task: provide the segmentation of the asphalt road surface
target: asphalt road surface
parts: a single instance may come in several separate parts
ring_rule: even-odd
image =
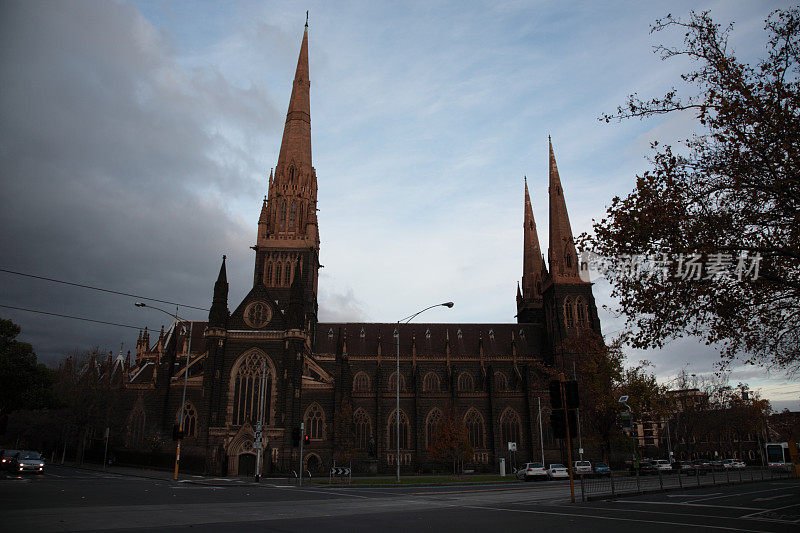
[[[800,484],[795,480],[769,481],[623,498],[617,500],[570,504],[568,485],[562,482],[491,484],[474,486],[359,488],[316,486],[293,487],[283,482],[253,483],[247,480],[225,479],[177,482],[50,466],[44,474],[0,479],[0,530],[5,532],[28,531],[236,531],[368,531],[375,533],[418,531],[521,531],[542,530],[591,532],[596,531],[731,531],[772,532],[800,530]]]

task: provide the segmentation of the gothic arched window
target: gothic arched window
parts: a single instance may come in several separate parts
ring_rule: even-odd
[[[197,414],[195,409],[191,403],[187,401],[183,411],[183,420],[184,438],[196,437]],[[179,424],[180,422],[181,410],[179,411],[176,418]]]
[[[428,372],[423,379],[423,392],[440,392],[440,380],[438,375],[434,372]]]
[[[426,442],[425,440],[426,449],[430,448],[434,441],[435,434],[437,427],[441,424],[442,418],[442,412],[437,408],[433,408],[426,417],[425,426],[425,432]]]
[[[363,408],[360,408],[355,411],[353,418],[355,431],[355,437],[356,448],[360,450],[367,450],[369,441],[372,436],[371,420],[366,412]]]
[[[264,403],[262,407],[263,411],[263,420],[266,424],[270,424],[270,417],[272,402],[273,375],[272,367],[264,355],[257,350],[244,356],[235,371],[232,385],[233,393],[233,414],[232,425],[237,426],[249,421],[253,424],[258,421],[259,413],[260,388],[262,381],[262,372],[266,361],[266,372]]]
[[[370,379],[367,373],[363,371],[359,371],[355,376],[353,380],[353,392],[358,392],[363,393],[370,392],[371,388]]]
[[[306,411],[304,418],[305,422],[305,434],[307,434],[311,440],[322,440],[324,437],[324,424],[325,420],[324,413],[319,404],[313,403]]]
[[[572,299],[568,296],[564,301],[563,305],[565,325],[567,327],[572,327],[574,322],[574,311]]]
[[[585,300],[581,297],[576,298],[576,308],[577,322],[579,327],[586,327],[588,324],[588,307]]]
[[[508,381],[506,376],[503,372],[497,371],[494,376],[495,380],[495,389],[500,392],[508,390]]]
[[[137,407],[131,414],[129,425],[129,440],[132,447],[136,448],[140,448],[144,446],[145,436],[146,414],[141,407]]]
[[[284,276],[284,285],[290,285],[291,279],[291,264],[288,260],[285,265]]]
[[[464,423],[467,429],[469,441],[472,447],[476,449],[484,448],[485,437],[485,428],[483,416],[475,409],[471,408],[465,416]]]
[[[474,381],[472,375],[468,372],[465,371],[460,374],[458,378],[458,390],[462,392],[474,392]]]
[[[513,409],[509,408],[503,413],[500,420],[501,430],[501,442],[504,446],[508,442],[513,442],[520,443],[521,427],[519,415]]]
[[[397,445],[397,433],[396,429],[397,423],[396,410],[390,414],[388,421],[388,429],[387,434],[388,438],[387,445],[387,449],[395,449]],[[409,445],[409,424],[408,419],[404,411],[400,410],[400,445],[401,449],[408,449]]]
[[[286,200],[282,199],[280,203],[280,228],[284,228],[285,227],[286,217]]]
[[[297,207],[296,200],[293,199],[290,204],[289,223],[289,228],[292,229],[296,226]]]
[[[395,372],[389,377],[388,384],[388,390],[391,392],[397,392],[397,372]],[[406,387],[405,384],[405,377],[401,372],[400,376],[400,392],[404,392]]]
[[[273,281],[273,263],[270,259],[267,263],[265,273],[265,285],[270,286],[272,285]]]
[[[275,285],[278,286],[281,284],[282,276],[282,271],[283,263],[279,260],[276,265],[276,272]]]

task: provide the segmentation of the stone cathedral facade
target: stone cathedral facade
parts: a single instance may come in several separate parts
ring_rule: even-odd
[[[223,475],[250,475],[255,470],[254,427],[259,416],[262,420],[263,474],[296,471],[301,457],[291,435],[303,420],[309,439],[303,450],[303,466],[312,472],[327,470],[340,443],[335,432],[344,411],[354,435],[355,471],[392,471],[397,460],[395,417],[400,416],[400,462],[405,472],[429,471],[435,467],[427,452],[433,428],[445,413],[463,418],[474,453],[470,467],[480,470],[496,469],[499,458],[510,459],[507,442],[517,442],[516,460],[563,460],[563,455],[549,428],[547,384],[551,374],[565,364],[567,356],[557,350],[561,340],[584,329],[601,330],[590,284],[582,280],[552,143],[549,149],[549,245],[547,262],[541,251],[526,181],[524,189],[524,255],[522,281],[517,289],[517,322],[477,324],[412,323],[400,325],[400,412],[396,412],[396,323],[319,323],[317,289],[320,264],[320,233],[317,218],[317,174],[312,162],[308,52],[308,30],[305,26],[276,167],[270,176],[257,227],[252,290],[230,310],[225,257],[214,285],[208,321],[162,331],[152,341],[146,329],[138,338],[135,362],[125,380],[131,401],[126,444],[130,449],[145,449],[155,434],[166,440],[184,411],[183,457],[193,459],[205,472]],[[539,436],[540,402],[543,422],[543,451]],[[181,403],[184,381],[187,387],[186,404]]]

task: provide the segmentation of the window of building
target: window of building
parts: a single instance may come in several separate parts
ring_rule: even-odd
[[[282,267],[283,263],[279,260],[276,265],[276,273],[275,284],[276,286],[281,284],[282,274]]]
[[[293,199],[290,204],[289,221],[289,228],[294,230],[296,223],[297,211],[297,207],[296,200]]]
[[[135,409],[131,415],[129,426],[129,436],[131,445],[135,448],[140,448],[144,446],[145,436],[146,413],[140,407]]]
[[[426,440],[425,442],[426,450],[430,448],[434,441],[436,431],[442,420],[442,412],[437,408],[433,408],[426,417],[425,426],[425,436]]]
[[[282,199],[280,203],[280,227],[282,230],[285,226],[286,220],[286,200]]]
[[[467,429],[470,444],[474,449],[485,448],[485,439],[484,420],[481,414],[476,409],[471,408],[465,416],[464,422]]]
[[[395,372],[389,377],[388,384],[388,390],[391,392],[397,392],[397,372]],[[400,381],[400,392],[404,392],[406,387],[405,384],[405,379],[402,373],[399,375]]]
[[[291,264],[288,260],[285,265],[284,274],[284,282],[283,280],[284,285],[289,285],[290,283],[291,269]]]
[[[458,378],[458,390],[462,392],[474,392],[474,381],[472,375],[468,372],[462,372]]]
[[[500,421],[501,431],[501,442],[504,448],[507,442],[513,442],[520,443],[521,427],[519,415],[514,410],[509,408],[503,414]]]
[[[232,424],[236,426],[241,425],[248,421],[255,424],[259,415],[259,403],[263,364],[266,358],[262,353],[252,352],[247,354],[236,369],[233,384],[233,415]],[[267,360],[267,369],[263,419],[265,423],[270,424],[270,419],[272,400],[272,387],[274,378],[272,374],[271,366]]]
[[[355,439],[356,443],[356,448],[360,450],[366,450],[368,447],[369,441],[372,436],[372,432],[371,421],[368,415],[364,409],[358,408],[354,414]]]
[[[397,420],[396,415],[397,411],[395,410],[390,415],[388,421],[388,429],[387,434],[388,438],[387,445],[387,450],[392,450],[396,449],[397,443]],[[405,449],[409,448],[409,423],[406,414],[401,409],[400,414],[400,445],[401,449]]]
[[[567,327],[572,327],[574,322],[574,313],[573,302],[571,298],[566,297],[563,304],[565,325]]]
[[[508,389],[508,381],[506,376],[503,372],[497,371],[494,376],[495,382],[495,389],[500,392],[507,391]]]
[[[266,267],[265,276],[265,285],[270,286],[272,285],[273,281],[273,263],[270,259],[267,263]]]
[[[370,379],[367,373],[363,371],[358,371],[353,380],[353,392],[365,393],[371,391]]]
[[[588,323],[588,309],[587,305],[585,301],[581,296],[576,299],[576,310],[577,322],[579,327],[587,327]]]
[[[305,432],[311,440],[322,440],[324,437],[324,423],[325,419],[323,411],[319,404],[314,403],[307,409],[304,417],[305,423]]]
[[[428,372],[423,379],[423,392],[440,392],[440,380],[438,375],[434,372]]]
[[[183,414],[183,418],[184,438],[196,437],[197,414],[195,409],[190,402],[186,402]],[[180,420],[181,412],[180,409],[176,418],[180,425]]]

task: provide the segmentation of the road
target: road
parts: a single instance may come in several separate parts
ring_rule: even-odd
[[[177,482],[52,466],[42,475],[0,479],[0,523],[3,531],[182,531],[377,531],[381,533],[396,531],[526,531],[548,529],[563,531],[619,531],[621,527],[634,531],[761,531],[766,532],[797,531],[800,527],[800,484],[795,481],[769,481],[625,498],[618,500],[571,504],[566,483],[513,483],[500,485],[369,488],[313,486],[293,487],[281,482],[255,484],[246,480],[204,480]]]

